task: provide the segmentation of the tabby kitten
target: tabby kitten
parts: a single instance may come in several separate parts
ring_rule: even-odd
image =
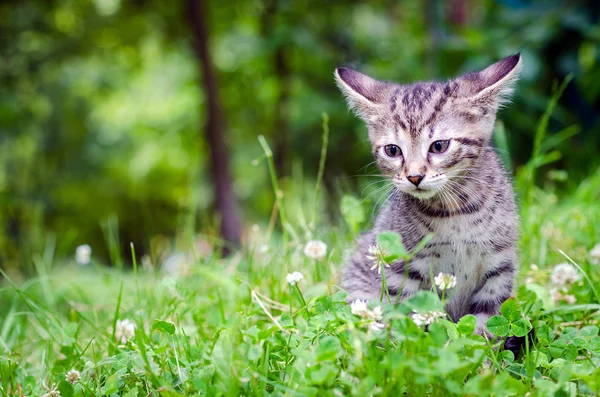
[[[349,105],[366,123],[374,157],[379,168],[396,187],[375,220],[373,229],[357,239],[357,248],[346,268],[343,284],[351,299],[378,300],[381,290],[381,275],[371,269],[374,261],[367,259],[369,247],[375,245],[378,232],[389,230],[400,234],[407,249],[411,250],[430,232],[434,238],[413,258],[407,270],[401,260],[384,269],[389,293],[403,299],[419,290],[432,288],[430,274],[449,273],[457,277],[457,286],[451,290],[446,310],[455,321],[467,313],[477,316],[477,333],[487,333],[485,325],[490,316],[498,313],[501,305],[511,294],[518,264],[517,257],[518,218],[511,183],[494,149],[489,146],[498,108],[509,100],[521,66],[520,54],[516,54],[503,59],[481,71],[464,75],[447,82],[423,82],[407,85],[378,81],[348,68],[336,68],[335,78]]]

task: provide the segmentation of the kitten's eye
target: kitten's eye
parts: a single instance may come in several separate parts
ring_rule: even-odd
[[[446,151],[449,145],[450,140],[442,140],[438,141],[435,141],[430,147],[429,152],[438,154]]]
[[[399,157],[402,153],[400,148],[396,145],[386,145],[384,148],[384,150],[387,156],[392,157]]]

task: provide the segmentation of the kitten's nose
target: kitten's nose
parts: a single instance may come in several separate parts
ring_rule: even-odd
[[[424,175],[410,175],[412,176],[407,176],[407,179],[413,184],[418,187],[418,186],[423,179],[424,177]]]

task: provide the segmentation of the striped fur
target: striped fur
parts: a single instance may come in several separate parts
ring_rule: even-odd
[[[518,54],[506,58],[482,71],[465,75],[445,83],[429,82],[404,85],[378,81],[350,69],[338,68],[335,73],[337,84],[345,95],[350,107],[367,123],[374,156],[379,167],[395,186],[394,191],[378,215],[371,230],[358,238],[354,254],[349,258],[343,281],[350,299],[379,299],[382,277],[369,268],[373,265],[367,258],[369,245],[375,245],[378,232],[389,230],[400,233],[407,248],[412,249],[430,232],[434,237],[406,268],[406,264],[399,262],[384,270],[390,294],[405,298],[418,290],[432,288],[431,274],[448,273],[457,276],[457,286],[451,291],[446,309],[454,320],[470,313],[477,316],[479,333],[486,332],[485,323],[490,316],[498,313],[501,303],[511,295],[518,265],[517,253],[518,219],[511,183],[490,143],[497,110],[507,101],[518,76],[521,60]],[[433,142],[450,140],[447,151],[433,154],[430,149]],[[398,157],[388,157],[384,149],[386,145],[397,145],[403,153]],[[407,176],[424,175],[418,187],[409,181]]]

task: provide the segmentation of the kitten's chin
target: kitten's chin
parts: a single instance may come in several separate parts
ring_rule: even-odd
[[[416,198],[421,200],[425,200],[430,199],[437,195],[438,191],[436,190],[428,190],[416,188],[412,189],[410,189],[402,190],[406,193]]]

